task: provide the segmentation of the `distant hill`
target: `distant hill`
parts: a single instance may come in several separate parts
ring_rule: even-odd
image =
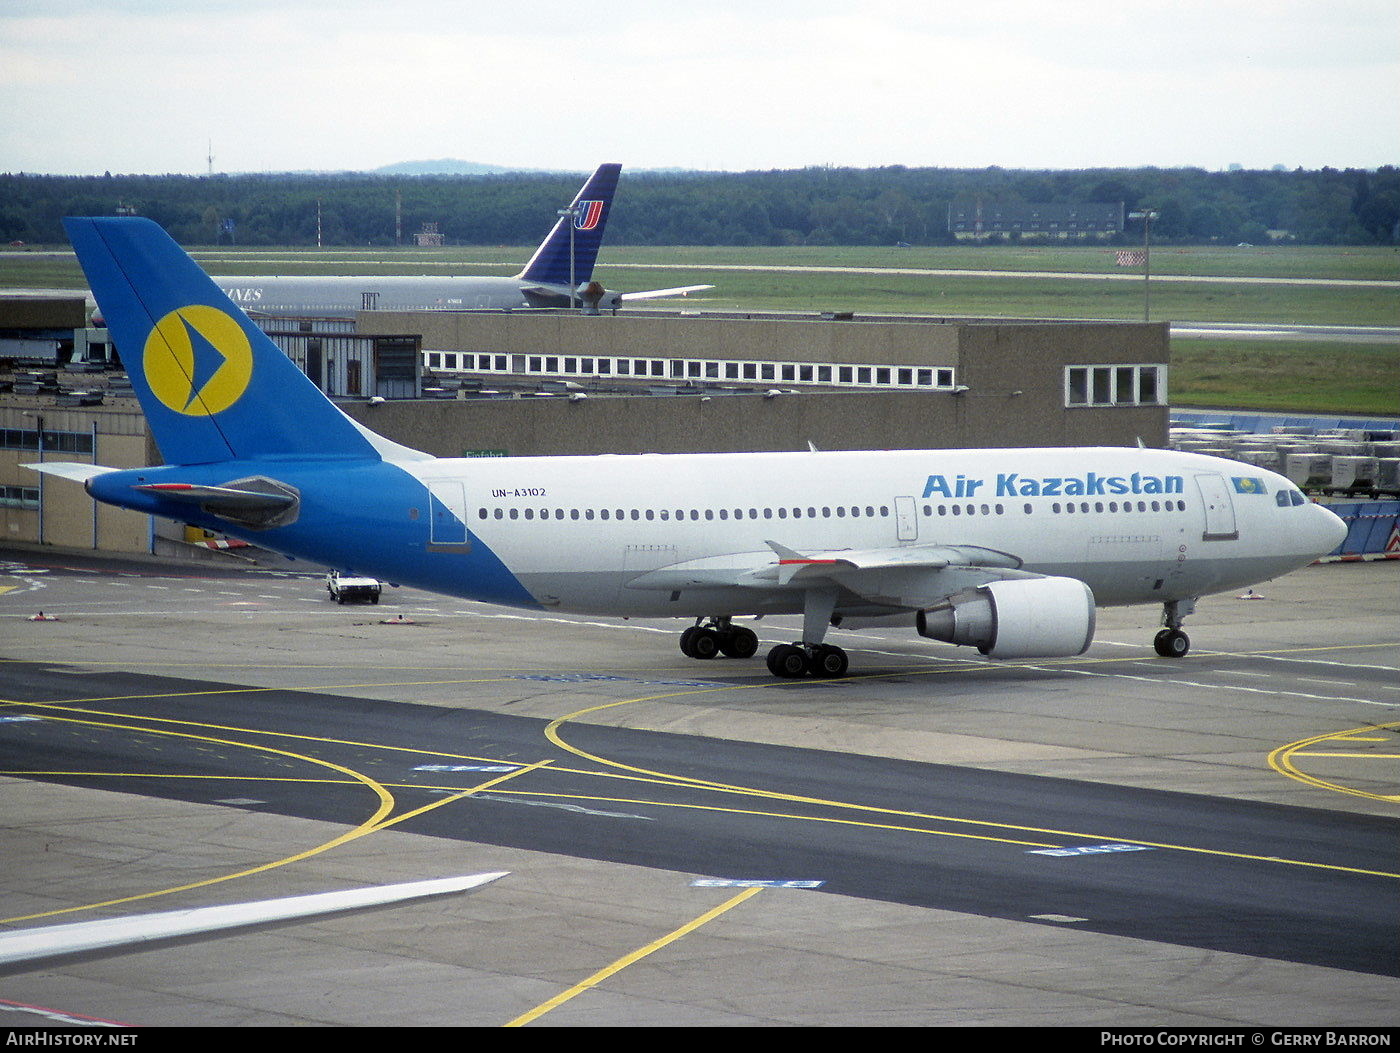
[[[446,175],[489,175],[512,174],[548,175],[573,174],[586,171],[586,169],[547,169],[513,166],[485,164],[454,159],[429,160],[397,162],[370,170],[365,174],[378,175],[427,176]],[[630,174],[671,175],[691,173],[697,170],[680,167],[663,167],[659,168],[629,168]]]
[[[423,176],[428,175],[491,175],[522,172],[539,173],[547,170],[521,167],[484,164],[454,159],[439,159],[437,160],[405,161],[382,166],[371,170],[371,174],[386,175]]]

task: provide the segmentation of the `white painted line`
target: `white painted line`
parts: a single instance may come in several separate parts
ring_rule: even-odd
[[[531,800],[485,793],[471,794],[470,799],[490,801],[500,803],[557,809],[572,813],[592,816],[650,821],[654,821],[654,817],[638,814],[591,809],[583,806],[559,802]]]
[[[1062,667],[1050,667],[1026,665],[1015,668],[1030,669],[1046,672],[1056,672],[1071,675],[1129,680],[1164,686],[1180,686],[1266,695],[1277,698],[1283,697],[1304,699],[1311,701],[1345,702],[1394,708],[1396,704],[1373,699],[1315,694],[1260,687],[1191,681],[1166,677],[1162,678],[1135,676]]]
[[[77,1027],[96,1027],[125,1028],[131,1025],[102,1019],[72,1014],[37,1006],[0,1000],[0,1011],[38,1016],[57,1023]]]

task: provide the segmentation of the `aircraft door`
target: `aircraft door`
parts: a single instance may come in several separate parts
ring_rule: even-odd
[[[906,496],[894,498],[897,535],[897,539],[902,542],[912,542],[918,539],[918,530],[917,509],[915,499],[911,497]]]
[[[461,481],[436,481],[428,483],[430,511],[428,547],[430,551],[464,551],[470,549],[470,537],[468,532],[465,487]]]
[[[1196,483],[1202,499],[1205,523],[1202,539],[1206,541],[1235,540],[1239,537],[1233,504],[1229,489],[1223,476],[1215,473],[1195,475]]]

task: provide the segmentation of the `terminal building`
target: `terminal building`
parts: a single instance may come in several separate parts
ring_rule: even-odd
[[[918,317],[649,311],[599,315],[537,309],[511,311],[360,312],[353,322],[279,319],[265,323],[270,335],[348,414],[396,442],[440,456],[479,456],[1112,445],[1165,446],[1168,438],[1168,328],[1165,323],[1024,321]],[[10,541],[129,552],[176,551],[193,540],[181,528],[94,503],[78,488],[22,468],[32,460],[72,460],[132,468],[161,461],[124,376],[111,365],[123,352],[81,332],[53,362],[28,361],[10,351],[11,367],[0,375],[0,531]],[[0,329],[14,336],[13,313],[0,299]],[[92,343],[92,359],[73,350]]]
[[[419,335],[432,399],[420,405],[380,404],[345,407],[359,420],[405,444],[447,457],[494,450],[509,455],[708,452],[880,449],[1165,444],[1167,436],[1168,328],[1165,323],[1005,321],[893,316],[734,314],[650,311],[598,316],[533,310],[508,312],[362,312],[355,323],[362,336]]]

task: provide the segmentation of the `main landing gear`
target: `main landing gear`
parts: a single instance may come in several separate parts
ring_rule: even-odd
[[[842,648],[818,643],[814,645],[797,642],[775,646],[767,655],[767,667],[774,676],[790,679],[799,679],[809,675],[818,678],[837,678],[845,675],[848,668],[848,657]]]
[[[769,671],[775,676],[786,679],[799,679],[809,676],[826,679],[845,676],[850,662],[843,648],[822,643],[835,609],[838,593],[833,589],[811,589],[804,594],[803,639],[791,644],[780,644],[769,651],[766,661]],[[729,616],[716,616],[706,620],[700,619],[680,635],[680,650],[690,658],[709,659],[719,654],[736,658],[747,658],[755,654],[758,647],[757,635],[746,627],[734,626]]]
[[[756,634],[746,627],[732,625],[729,616],[711,618],[704,625],[699,622],[683,631],[680,638],[680,648],[683,654],[694,659],[711,659],[721,654],[733,658],[750,658],[757,652],[759,642]]]
[[[1190,651],[1190,639],[1181,627],[1186,616],[1194,611],[1195,598],[1179,601],[1170,601],[1164,604],[1162,623],[1165,627],[1158,632],[1154,638],[1154,648],[1159,656],[1170,658],[1182,658]]]

